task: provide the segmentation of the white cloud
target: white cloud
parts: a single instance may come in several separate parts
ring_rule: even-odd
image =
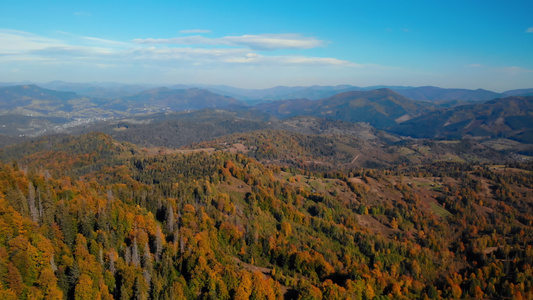
[[[255,49],[303,49],[321,45],[322,41],[297,35],[246,35],[214,39],[198,36],[180,38],[178,46],[155,40],[136,40],[138,43],[117,41],[95,37],[81,36],[66,32],[53,32],[53,38],[41,36],[26,32],[0,29],[0,70],[7,70],[0,76],[0,80],[13,80],[15,74],[8,70],[18,69],[17,78],[24,80],[44,81],[49,80],[116,80],[116,78],[134,78],[138,82],[177,80],[192,80],[196,78],[206,83],[205,74],[217,74],[221,78],[210,77],[212,82],[226,83],[239,81],[251,83],[255,80],[263,85],[273,81],[280,85],[285,79],[287,84],[308,78],[316,80],[331,71],[335,78],[342,75],[360,73],[385,72],[386,67],[375,65],[363,65],[333,57],[321,57],[300,55],[275,55],[271,52],[262,52]],[[355,70],[363,68],[364,72]]]
[[[323,45],[323,42],[314,38],[302,37],[300,35],[292,34],[275,35],[271,34],[265,34],[263,35],[254,35],[232,36],[225,37],[224,39],[235,45],[241,45],[249,47],[252,49],[263,50],[286,49],[308,49],[317,47]]]
[[[301,56],[269,56],[259,55],[255,53],[248,53],[241,56],[236,56],[228,57],[224,58],[224,61],[230,63],[247,64],[262,65],[266,66],[279,65],[296,65],[323,66],[338,66],[342,65],[347,66],[355,66],[348,61],[339,60],[334,58],[309,57]]]
[[[151,39],[135,40],[135,44],[93,37],[79,36],[66,32],[58,32],[63,39],[52,39],[21,31],[5,30],[0,30],[0,42],[5,46],[0,53],[0,61],[55,61],[85,62],[93,61],[97,64],[103,64],[117,66],[141,60],[146,64],[164,61],[172,61],[176,63],[207,65],[231,64],[265,66],[306,66],[332,66],[361,67],[365,66],[332,57],[318,57],[299,55],[264,55],[256,53],[254,49],[288,49],[293,48],[302,49],[314,47],[323,43],[315,38],[307,38],[293,34],[273,35],[269,34],[255,35],[230,36],[222,38],[212,39],[200,36],[194,36],[164,40],[155,40]],[[211,48],[199,47],[160,47],[155,44],[166,43],[221,46],[232,45],[236,47],[215,47]]]
[[[526,33],[533,33],[533,27],[530,27],[526,29]]]
[[[189,30],[181,30],[178,32],[183,33],[211,33],[211,30],[197,29],[191,29]]]
[[[244,48],[193,48],[189,47],[183,48],[162,48],[150,47],[148,48],[139,48],[128,51],[125,55],[137,60],[152,60],[156,61],[169,60],[174,60],[190,62],[198,64],[207,64],[205,63],[219,64],[224,63],[231,64],[271,66],[275,65],[280,66],[284,65],[317,66],[342,66],[361,67],[361,65],[355,64],[348,61],[331,58],[300,56],[291,56],[261,55]]]
[[[151,38],[143,39],[134,39],[133,42],[137,44],[169,44],[192,45],[225,45],[216,39],[207,38],[202,36],[189,36],[187,37],[181,37],[166,39],[155,39]]]
[[[67,56],[72,57],[85,58],[89,57],[93,57],[97,58],[103,55],[108,55],[116,53],[115,51],[109,49],[92,47],[76,46],[60,46],[58,47],[49,47],[41,49],[29,51],[30,54],[34,54],[42,56],[63,57]]]
[[[201,36],[180,37],[165,39],[155,39],[151,38],[145,39],[136,39],[132,41],[138,44],[160,44],[193,45],[214,45],[237,46],[244,46],[254,50],[296,49],[308,49],[322,46],[324,42],[315,38],[309,37],[303,37],[297,34],[262,34],[259,35],[228,36],[219,38],[208,38]]]
[[[309,57],[299,56],[281,56],[279,61],[285,64],[309,65],[327,65],[338,66],[342,65],[347,66],[358,66],[348,61],[336,59],[336,58]]]
[[[0,56],[6,59],[31,60],[41,59],[48,60],[96,60],[114,60],[118,61],[137,60],[159,61],[170,60],[205,64],[212,63],[272,65],[309,65],[356,66],[348,61],[327,57],[291,56],[261,55],[254,52],[255,48],[267,49],[278,48],[305,48],[322,43],[315,39],[303,38],[297,35],[248,35],[211,39],[200,36],[195,36],[173,39],[175,43],[186,44],[233,45],[238,46],[233,48],[221,47],[208,48],[202,47],[156,47],[155,44],[168,42],[164,41],[147,39],[138,41],[134,44],[93,37],[78,36],[67,32],[58,32],[63,40],[47,38],[21,31],[0,30],[0,40],[5,47],[1,51]]]
[[[111,46],[130,46],[131,44],[118,41],[111,40],[99,38],[94,37],[80,36],[80,38],[92,43],[97,44]]]
[[[60,36],[62,43],[71,44],[82,44],[88,46],[111,47],[131,47],[132,44],[124,42],[95,37],[85,36],[80,36],[69,32],[63,31],[55,31],[55,34]]]
[[[35,62],[48,63],[62,61],[77,62],[90,60],[95,61],[106,59],[111,56],[117,54],[119,48],[115,46],[120,42],[114,43],[111,41],[95,38],[85,37],[81,37],[70,34],[59,33],[68,37],[68,41],[44,37],[26,32],[0,29],[0,42],[3,46],[0,55],[0,63],[15,62]],[[113,44],[113,47],[105,47],[100,44]]]
[[[0,42],[3,51],[16,52],[30,50],[41,49],[46,47],[50,47],[62,45],[60,41],[53,39],[43,37],[29,33],[21,31],[12,30],[0,29]]]
[[[200,61],[208,63],[224,61],[232,57],[238,57],[246,54],[249,51],[245,49],[217,49],[195,48],[186,47],[184,48],[162,48],[150,47],[148,48],[137,48],[126,51],[123,54],[133,59],[142,60],[152,60],[159,61],[163,60],[194,61]]]

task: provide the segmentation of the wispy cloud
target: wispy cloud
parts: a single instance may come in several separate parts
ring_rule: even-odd
[[[142,60],[146,63],[152,62],[167,61],[204,65],[211,64],[218,65],[222,64],[266,66],[289,66],[293,65],[362,67],[362,65],[332,57],[318,57],[299,55],[267,55],[256,53],[256,49],[305,49],[320,45],[323,41],[294,34],[272,35],[271,34],[234,36],[212,39],[200,36],[194,36],[165,40],[137,39],[134,44],[94,37],[79,36],[66,32],[58,32],[60,39],[52,39],[21,31],[5,30],[0,30],[0,40],[6,45],[0,54],[0,58],[13,60],[82,61],[86,62],[92,60],[96,63],[103,63],[117,65],[123,63]],[[187,47],[161,47],[157,44],[196,45]],[[216,46],[206,49],[205,45]]]
[[[189,61],[195,61],[207,63],[228,61],[231,57],[238,57],[246,55],[249,52],[245,49],[218,49],[196,48],[187,47],[173,48],[161,48],[150,47],[146,48],[136,48],[123,52],[123,54],[134,59],[151,60],[157,61],[166,60]]]
[[[44,37],[33,34],[27,32],[14,30],[0,29],[0,39],[2,46],[2,50],[8,52],[12,52],[16,53],[20,51],[40,49],[44,48],[49,47],[57,46],[63,44],[58,40]]]
[[[58,47],[51,47],[35,50],[30,51],[27,53],[41,56],[62,57],[69,57],[84,58],[93,57],[95,58],[104,55],[111,55],[115,53],[115,52],[109,49],[101,48],[90,47],[78,46],[60,46]]]
[[[530,28],[527,28],[525,32],[528,33],[533,33],[533,27],[528,27]]]
[[[107,39],[97,37],[83,36],[77,35],[70,32],[62,31],[55,31],[56,35],[60,35],[57,39],[62,41],[62,43],[71,44],[69,45],[76,44],[80,44],[88,46],[107,47],[130,47],[131,43],[124,42]]]
[[[163,48],[163,49],[152,47],[147,48],[140,48],[131,50],[128,54],[133,58],[139,60],[175,60],[192,62],[198,64],[221,64],[219,63],[231,64],[265,66],[299,65],[302,66],[306,65],[311,66],[342,66],[361,67],[362,65],[355,64],[349,61],[334,58],[320,57],[296,56],[270,56],[257,54],[246,49],[224,48],[214,48],[216,49],[186,47],[182,48]]]
[[[105,47],[101,45],[105,40],[98,40],[98,45],[95,45],[96,40],[91,42],[87,46],[87,42],[77,43],[69,43],[68,41],[39,36],[31,33],[20,31],[0,29],[0,40],[2,44],[2,60],[25,61],[51,61],[63,59],[75,59],[84,60],[88,58],[92,58],[96,59],[104,55],[108,55],[116,51],[116,47]],[[77,37],[73,40],[84,41],[87,37]],[[68,37],[72,40],[71,36]]]
[[[360,65],[355,64],[345,60],[341,60],[334,58],[313,57],[295,56],[278,56],[276,61],[282,64],[306,65],[327,66],[325,65],[338,66],[348,66],[359,67]],[[267,61],[271,61],[269,58]]]
[[[178,32],[187,34],[190,33],[211,33],[211,30],[199,29],[191,29],[187,30],[181,30]]]
[[[305,55],[305,49],[324,44],[321,40],[294,35],[246,35],[213,39],[198,36],[184,37],[178,45],[142,40],[125,42],[95,37],[81,36],[66,32],[52,32],[52,38],[21,31],[0,29],[0,70],[6,70],[0,77],[12,79],[13,75],[10,70],[21,70],[17,76],[24,80],[42,78],[38,80],[114,80],[117,76],[138,81],[156,81],[195,80],[239,84],[246,82],[256,84],[259,77],[261,84],[283,84],[294,84],[305,78],[315,79],[330,71],[338,77],[359,74],[381,74],[387,71],[385,66],[366,64],[361,64],[335,57]],[[290,55],[286,53],[280,55],[260,49],[300,49],[298,54]],[[77,69],[81,72],[71,72]]]
[[[528,73],[533,72],[533,70],[526,69],[521,67],[513,66],[509,66],[511,67],[506,67],[502,68],[502,71],[505,73],[513,75],[524,73]]]
[[[322,46],[324,42],[312,37],[305,37],[295,34],[287,34],[281,35],[266,34],[262,35],[254,35],[232,36],[222,38],[232,44],[246,46],[252,49],[261,50],[288,49],[308,49]]]
[[[524,74],[533,72],[533,70],[522,67],[516,66],[503,66],[476,64],[470,64],[464,66],[471,68],[480,74],[487,76],[489,75],[495,77],[508,76],[512,76]]]
[[[81,36],[78,38],[80,38],[91,43],[97,44],[100,45],[105,45],[111,47],[118,47],[131,46],[131,44],[119,41],[109,40],[110,39],[105,39],[94,37]]]
[[[312,37],[304,37],[298,34],[262,34],[260,35],[229,36],[218,38],[210,38],[199,36],[178,37],[166,39],[155,39],[151,38],[145,39],[136,39],[132,42],[139,44],[164,44],[187,45],[213,45],[236,46],[242,46],[247,47],[253,50],[264,50],[287,49],[308,49],[318,47],[324,45],[324,42]]]

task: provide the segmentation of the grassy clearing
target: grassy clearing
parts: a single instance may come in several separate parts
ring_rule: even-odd
[[[532,171],[521,169],[513,168],[509,168],[504,165],[494,165],[492,166],[488,167],[494,171],[507,172],[515,172],[528,173]]]
[[[431,204],[430,202],[430,207],[433,212],[439,216],[444,218],[445,217],[453,215],[441,206],[437,204],[432,202]]]
[[[444,140],[442,141],[437,141],[437,143],[444,144],[458,144],[462,141],[454,140]]]
[[[416,153],[417,152],[413,150],[406,147],[402,147],[397,150],[398,154],[403,156],[412,155]]]

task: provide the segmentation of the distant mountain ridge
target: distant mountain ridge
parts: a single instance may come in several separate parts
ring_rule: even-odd
[[[262,129],[285,129],[290,126],[293,131],[311,135],[325,123],[308,120],[274,124],[277,117],[284,120],[301,116],[313,117],[352,123],[365,123],[379,130],[386,130],[400,135],[418,138],[459,139],[464,137],[493,138],[504,137],[527,143],[533,143],[533,113],[531,107],[531,97],[516,96],[483,102],[479,99],[490,98],[499,94],[484,90],[446,89],[431,87],[394,87],[397,91],[387,88],[357,91],[346,91],[316,100],[305,98],[265,102],[252,106],[236,98],[215,93],[206,89],[179,85],[147,89],[132,95],[115,98],[103,98],[82,96],[73,92],[52,90],[31,84],[0,88],[0,133],[12,137],[35,136],[72,131],[77,126],[86,127],[93,123],[129,119],[135,120],[134,125],[110,129],[122,130],[135,127],[140,136],[156,135],[164,140],[166,136],[158,131],[181,127],[187,135],[192,137],[196,129],[190,122],[197,117],[204,118],[205,124],[200,125],[204,136],[219,136],[224,134]],[[263,94],[312,93],[316,95],[354,88],[350,86],[314,87],[279,87],[270,89]],[[221,120],[218,115],[215,123],[208,118],[217,114],[194,113],[185,114],[178,120],[164,119],[176,112],[192,112],[203,109],[224,110],[237,114]],[[334,125],[331,134],[352,130],[346,126]],[[507,94],[530,94],[533,89],[507,91]],[[468,100],[450,100],[443,104],[436,99],[450,99],[458,97]],[[401,94],[413,95],[424,101],[415,101]],[[182,145],[186,141],[194,142],[198,139],[183,139],[175,143]],[[151,123],[139,117],[157,120]],[[308,128],[304,129],[307,124],[315,124]],[[113,89],[119,85],[109,84]],[[159,122],[168,122],[160,125],[154,125]],[[225,126],[231,130],[220,130]],[[63,82],[53,83],[65,86]]]
[[[0,105],[4,107],[20,106],[21,103],[29,103],[33,100],[45,101],[50,102],[66,101],[80,97],[75,92],[65,92],[53,90],[45,89],[35,85],[21,85],[19,86],[14,86],[4,87],[0,88]]]
[[[119,98],[133,95],[155,87],[154,85],[138,84],[128,84],[106,83],[73,83],[61,81],[52,81],[52,82],[41,84],[37,84],[41,87],[60,91],[71,91],[83,96],[89,97],[108,98]]]
[[[142,114],[151,114],[160,112],[194,110],[206,108],[222,108],[230,106],[245,106],[242,101],[229,97],[215,94],[209,91],[195,88],[184,90],[174,90],[166,88],[160,88],[144,91],[132,96],[113,99],[89,97],[81,96],[73,92],[57,91],[43,88],[36,85],[21,85],[0,88],[0,134],[5,134],[13,136],[34,136],[56,132],[62,132],[72,127],[104,120],[111,118],[122,118]]]
[[[72,92],[64,92],[46,89],[44,89],[35,85],[19,85],[21,86],[0,87],[0,114],[15,113],[26,115],[43,116],[50,116],[50,111],[61,111],[65,113],[70,113],[73,109],[72,102],[82,97]],[[52,115],[55,116],[65,116],[65,114],[61,114],[59,115]]]
[[[473,90],[465,89],[447,89],[430,86],[424,86],[422,87],[411,88],[396,90],[396,91],[406,97],[414,100],[429,101],[449,101],[453,100],[474,101],[482,101],[491,100],[502,96],[502,94],[482,89]]]
[[[420,138],[460,139],[466,136],[481,137],[489,137],[493,138],[500,137],[515,139],[521,142],[529,143],[533,143],[533,97],[509,97],[492,100],[484,103],[465,105],[449,109],[443,109],[434,111],[405,122],[390,129],[394,133]]]
[[[533,96],[533,88],[531,89],[519,89],[507,91],[503,93],[502,94],[506,96]]]
[[[86,97],[113,98],[118,98],[132,96],[141,92],[160,87],[166,87],[172,89],[185,89],[196,88],[208,90],[214,93],[227,96],[252,104],[263,102],[302,98],[316,100],[329,97],[339,93],[351,91],[365,91],[383,88],[388,88],[408,98],[419,101],[482,101],[511,96],[533,96],[533,88],[511,90],[500,93],[482,89],[473,90],[471,89],[443,88],[432,86],[415,87],[411,86],[393,86],[381,85],[364,87],[351,85],[323,86],[279,86],[262,89],[252,89],[240,88],[223,85],[193,84],[125,84],[110,82],[98,82],[80,83],[60,81],[51,81],[53,82],[41,83],[22,82],[16,83],[10,82],[0,83],[0,87],[4,86],[27,85],[34,84],[44,88],[60,91],[70,91]]]
[[[171,89],[164,87],[144,91],[135,95],[123,98],[124,100],[136,105],[146,105],[162,107],[167,107],[175,111],[192,110],[207,108],[218,108],[225,107],[229,105],[245,105],[242,101],[226,96],[218,95],[207,90],[195,88],[187,89]]]
[[[384,85],[363,87],[348,85],[326,86],[298,86],[294,87],[280,86],[263,89],[244,89],[227,86],[199,85],[176,85],[169,88],[199,87],[216,93],[233,97],[248,102],[264,102],[293,99],[302,99],[317,100],[333,96],[340,93],[352,91],[368,91],[378,89],[387,88],[413,100],[420,101],[429,101],[433,102],[440,101],[451,101],[455,100],[472,102],[477,101],[485,101],[508,96],[528,96],[533,95],[533,89],[520,89],[507,91],[499,93],[483,89],[472,90],[472,89],[444,88],[432,86],[423,86],[419,87],[405,86],[390,86]]]
[[[379,129],[385,128],[419,115],[427,111],[425,107],[387,88],[368,91],[354,91],[342,93],[336,95],[328,98],[313,101],[305,99],[298,99],[258,104],[256,108],[282,118],[304,115],[329,118],[349,122],[365,122]]]
[[[93,97],[89,97],[81,96],[73,92],[57,91],[44,88],[33,84],[31,85],[24,85],[4,87],[0,87],[0,109],[5,109],[7,114],[12,109],[21,109],[27,111],[26,115],[29,115],[33,109],[37,115],[54,115],[54,111],[66,111],[74,113],[82,107],[92,107],[99,106],[106,109],[111,109],[127,113],[131,110],[136,108],[149,106],[160,108],[169,108],[177,111],[184,110],[193,110],[205,108],[218,108],[230,105],[245,105],[242,101],[226,96],[219,95],[203,89],[194,88],[177,90],[164,87],[157,88],[143,91],[134,95],[112,100]]]

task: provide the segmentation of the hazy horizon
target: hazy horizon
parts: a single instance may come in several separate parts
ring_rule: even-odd
[[[279,85],[266,87],[262,88],[244,87],[222,84],[196,83],[185,84],[177,82],[175,83],[150,83],[136,82],[128,83],[113,81],[97,81],[75,82],[60,80],[45,81],[41,82],[24,80],[26,81],[8,82],[0,82],[4,87],[11,86],[33,84],[44,88],[51,89],[48,87],[43,87],[55,83],[59,83],[61,82],[66,84],[96,86],[104,87],[113,85],[122,86],[132,85],[145,86],[149,88],[170,87],[178,85],[184,85],[194,87],[199,87],[203,86],[210,87],[224,87],[245,90],[265,90],[279,88],[298,88],[321,87],[332,87],[347,86],[361,88],[389,88],[393,87],[404,88],[415,88],[432,87],[446,89],[455,89],[476,90],[480,89],[498,93],[514,90],[531,89],[533,88],[533,84],[523,87],[509,90],[505,89],[501,90],[478,88],[463,88],[451,86],[449,87],[433,85],[416,86],[412,85],[385,85],[381,84],[364,86],[363,85],[343,84],[321,85]]]

